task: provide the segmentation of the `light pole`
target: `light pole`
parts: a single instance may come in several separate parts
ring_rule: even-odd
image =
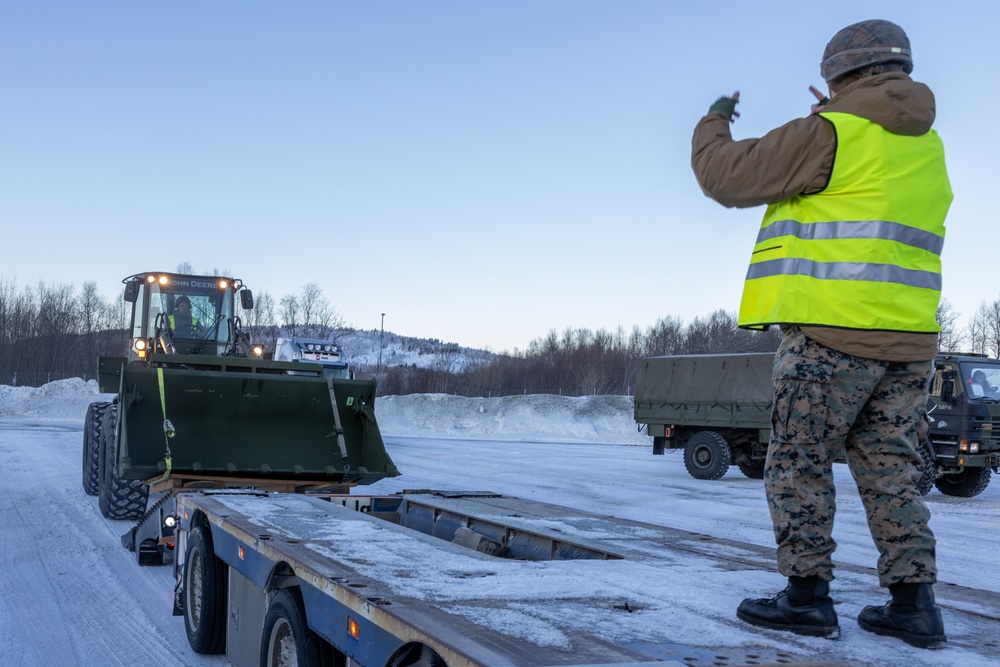
[[[381,368],[382,358],[382,353],[384,337],[384,323],[385,313],[381,313],[380,345],[379,349],[377,371],[376,378],[380,379]]]

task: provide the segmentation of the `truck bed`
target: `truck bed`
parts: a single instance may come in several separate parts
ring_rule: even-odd
[[[773,549],[524,499],[479,492],[415,492],[389,496],[334,496],[325,498],[296,495],[209,491],[178,495],[178,510],[185,530],[199,513],[211,523],[216,555],[262,590],[280,562],[290,568],[301,588],[311,628],[360,664],[385,664],[385,656],[404,642],[419,641],[435,649],[449,666],[608,665],[662,665],[867,664],[873,642],[896,641],[865,635],[854,623],[861,606],[886,600],[871,568],[840,566],[835,593],[845,639],[837,642],[751,628],[735,620],[734,608],[749,585],[763,596],[782,584],[773,567]],[[946,615],[951,643],[993,657],[997,647],[983,646],[983,638],[1000,634],[1000,594],[941,584],[935,589]],[[360,639],[344,638],[347,616],[361,623]],[[504,558],[483,553],[499,543]],[[899,643],[900,658],[916,650]],[[482,550],[453,543],[457,539]]]

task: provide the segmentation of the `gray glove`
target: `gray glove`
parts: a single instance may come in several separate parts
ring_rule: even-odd
[[[738,101],[729,96],[722,96],[710,106],[709,113],[718,112],[724,112],[731,120],[734,115],[739,116],[734,112]]]

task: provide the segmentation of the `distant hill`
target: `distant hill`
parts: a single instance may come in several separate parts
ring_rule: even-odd
[[[455,343],[447,343],[437,339],[417,338],[398,335],[387,331],[382,339],[382,366],[386,368],[399,366],[423,368],[456,373],[466,370],[470,365],[488,362],[499,355],[482,350],[462,347]],[[376,368],[379,362],[380,331],[374,330],[340,329],[333,332],[329,338],[340,346],[345,360],[353,367],[359,369]]]

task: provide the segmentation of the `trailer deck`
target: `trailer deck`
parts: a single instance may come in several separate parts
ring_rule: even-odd
[[[734,608],[742,596],[769,593],[782,581],[774,572],[773,550],[741,542],[596,514],[579,509],[480,492],[414,492],[389,496],[312,496],[226,491],[181,493],[177,498],[182,537],[197,521],[210,524],[216,555],[228,565],[231,589],[266,591],[291,585],[300,587],[310,628],[359,665],[386,665],[401,646],[411,643],[432,647],[449,667],[478,666],[675,664],[684,665],[866,664],[867,641],[891,641],[865,634],[853,623],[861,606],[885,601],[871,568],[841,566],[837,572],[838,614],[848,640],[832,641],[754,629],[735,620]],[[1000,630],[1000,594],[941,584],[935,588],[949,623],[950,641],[972,648]],[[985,645],[979,653],[996,656],[997,646]],[[357,623],[357,639],[345,632],[351,622]],[[179,542],[177,568],[183,568],[183,547]],[[900,655],[915,650],[900,643]]]

